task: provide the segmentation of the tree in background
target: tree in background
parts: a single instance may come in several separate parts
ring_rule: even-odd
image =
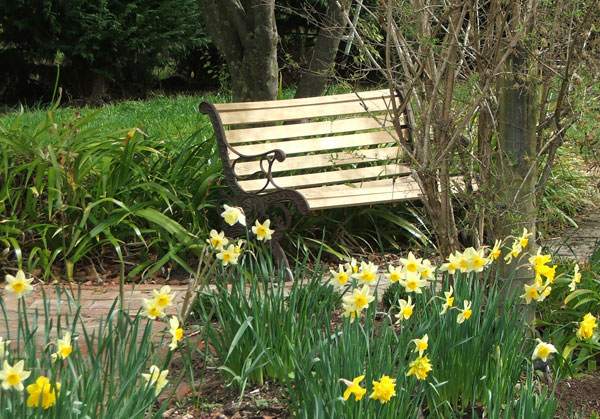
[[[398,123],[396,135],[423,193],[423,200],[442,254],[447,254],[459,247],[459,228],[469,229],[476,245],[484,240],[484,232],[516,231],[535,223],[536,210],[554,159],[554,152],[564,138],[565,128],[572,124],[576,115],[571,98],[574,73],[579,72],[591,88],[597,80],[598,73],[586,73],[586,55],[592,55],[589,41],[598,35],[594,26],[600,12],[597,0],[569,2],[561,0],[539,2],[532,0],[508,2],[497,0],[386,0],[365,12],[378,20],[384,42],[379,44],[356,27],[357,41],[371,68],[381,72],[391,89],[399,89],[406,93],[405,101],[394,104],[400,111],[407,105],[414,111],[412,142],[404,138]],[[465,224],[456,226],[455,190],[467,191],[477,199],[471,202],[461,197]],[[470,177],[458,183],[453,176],[461,172],[470,173]],[[381,59],[369,52],[374,48],[383,52]],[[479,185],[476,193],[471,189],[473,184]]]
[[[351,0],[302,2],[306,9],[297,9],[284,2],[276,7],[275,0],[250,0],[246,1],[230,0],[199,1],[207,30],[212,40],[226,60],[231,79],[233,101],[270,100],[277,98],[279,83],[278,46],[279,40],[276,13],[285,13],[297,16],[303,16],[304,20],[315,20],[308,25],[318,30],[316,40],[308,59],[308,67],[303,73],[297,89],[296,97],[320,96],[331,75],[337,51],[346,26],[345,14],[349,11]]]
[[[31,82],[23,79],[30,76],[42,83],[53,85],[54,79],[52,64],[58,51],[63,55],[61,82],[72,96],[86,98],[88,103],[101,103],[110,85],[125,85],[129,88],[142,90],[151,84],[154,77],[153,71],[170,63],[176,57],[183,56],[198,44],[200,36],[197,23],[200,17],[197,2],[193,0],[137,0],[124,2],[117,0],[59,0],[35,2],[0,0],[0,54],[4,57],[12,58],[11,66],[5,70],[4,78],[15,85]]]

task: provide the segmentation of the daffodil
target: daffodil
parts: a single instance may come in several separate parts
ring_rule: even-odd
[[[239,222],[241,225],[246,226],[246,219],[244,214],[241,208],[237,207],[231,207],[227,204],[223,205],[224,210],[221,214],[227,224],[231,226]]]
[[[346,271],[344,265],[339,264],[341,265],[338,266],[338,271],[330,270],[330,272],[332,276],[330,281],[334,286],[339,288],[344,286],[347,282],[350,276],[350,272]]]
[[[228,239],[225,237],[224,232],[217,232],[216,230],[212,229],[209,234],[210,234],[209,240],[208,238],[207,241],[214,249],[219,250],[228,243]]]
[[[143,298],[143,309],[141,313],[142,316],[146,316],[150,319],[154,320],[157,318],[161,318],[165,316],[164,310],[162,306],[159,306],[155,299],[147,299]]]
[[[581,274],[579,271],[579,266],[577,263],[574,268],[574,273],[572,278],[569,284],[569,287],[570,291],[575,291],[576,287],[577,284],[580,283],[581,279]]]
[[[176,294],[171,292],[170,286],[166,285],[161,287],[159,291],[153,289],[153,298],[156,302],[157,305],[163,309],[167,307],[172,305],[174,299]]]
[[[549,254],[542,254],[542,248],[538,247],[536,255],[534,255],[529,258],[529,262],[533,267],[537,265],[544,265],[550,262],[551,260],[551,255]]]
[[[26,278],[25,273],[20,269],[15,276],[8,274],[5,277],[7,284],[4,288],[9,292],[14,293],[17,298],[23,297],[30,293],[33,289],[33,286],[31,284],[33,280],[32,278]]]
[[[396,314],[397,320],[398,319],[396,323],[398,323],[403,320],[407,320],[412,316],[414,308],[412,301],[410,296],[408,296],[408,300],[400,299],[399,302],[399,312],[400,313]]]
[[[424,338],[419,338],[411,340],[412,343],[415,343],[416,346],[413,352],[419,352],[419,356],[422,356],[425,350],[427,350],[428,346],[428,336],[426,333],[423,337]]]
[[[72,351],[71,334],[68,330],[64,335],[62,339],[57,339],[57,351],[50,356],[54,362],[58,358],[65,359],[69,357]]]
[[[230,264],[235,265],[238,261],[239,253],[236,253],[234,247],[236,247],[232,244],[227,248],[222,248],[220,252],[215,256],[222,261],[222,266],[226,266]]]
[[[388,375],[383,375],[379,381],[373,381],[373,392],[370,396],[371,399],[378,400],[382,403],[388,402],[392,397],[396,395],[395,389],[396,379],[391,379]]]
[[[144,373],[140,375],[147,381],[149,386],[155,386],[155,396],[158,396],[164,387],[168,382],[167,377],[169,370],[163,370],[162,372],[158,366],[152,365],[149,370],[149,373]]]
[[[496,239],[493,247],[491,250],[489,256],[491,262],[492,258],[493,260],[497,260],[501,254],[501,248],[502,244],[503,244],[501,240]]]
[[[521,247],[521,248],[525,248],[527,246],[529,239],[528,241],[528,237],[532,236],[532,233],[528,232],[527,228],[523,228],[523,232],[521,236],[516,239],[517,240],[518,240]]]
[[[342,303],[342,309],[345,311],[342,313],[342,317],[346,317],[350,318],[350,322],[353,323],[355,319],[360,313],[360,311],[357,311],[355,307],[350,304]]]
[[[267,219],[262,225],[257,219],[255,222],[255,226],[252,227],[252,231],[256,236],[258,241],[266,241],[271,240],[274,230],[270,229],[270,219]]]
[[[347,271],[351,271],[351,273],[357,273],[359,269],[358,263],[357,262],[355,258],[351,258],[351,260],[350,262],[346,264],[346,269]]]
[[[407,258],[401,258],[400,261],[401,263],[404,267],[406,271],[414,273],[418,272],[420,268],[422,259],[420,258],[416,258],[412,252],[409,252]]]
[[[406,270],[405,273],[405,280],[399,280],[399,284],[401,284],[405,289],[407,293],[413,292],[417,294],[421,294],[422,292],[421,288],[427,285],[427,281],[422,279],[419,272],[413,272]]]
[[[354,288],[352,295],[347,296],[343,297],[343,302],[353,310],[351,311],[360,312],[364,309],[368,308],[369,303],[370,303],[374,300],[374,296],[369,294],[369,285],[364,285],[362,289]]]
[[[24,387],[22,381],[28,378],[31,372],[29,371],[24,371],[24,360],[19,361],[11,366],[6,359],[4,360],[3,367],[0,371],[0,380],[3,380],[1,385],[2,389],[7,390],[11,388],[15,389],[17,391],[23,391]]]
[[[594,330],[597,326],[596,319],[591,313],[587,313],[584,317],[583,321],[581,322],[578,330],[576,334],[577,338],[584,340],[590,339],[594,335]]]
[[[467,320],[471,317],[472,313],[472,302],[470,301],[464,301],[463,309],[458,309],[461,311],[460,312],[457,318],[457,323],[461,324],[466,320]]]
[[[366,284],[370,284],[376,277],[378,267],[371,262],[361,262],[360,268],[357,273],[352,274],[352,277],[358,280],[358,285]]]
[[[450,290],[445,292],[444,293],[445,297],[444,298],[444,302],[442,306],[442,311],[440,312],[440,316],[446,313],[448,309],[452,307],[453,305],[454,300],[453,293],[453,288],[454,287],[450,286]]]
[[[538,359],[538,358],[545,362],[546,362],[551,353],[557,353],[556,348],[552,344],[546,343],[542,341],[539,338],[535,340],[539,341],[538,342],[537,346],[536,346],[532,355],[532,360]]]
[[[531,304],[532,300],[536,300],[537,301],[540,295],[540,292],[544,289],[543,285],[541,285],[536,281],[534,281],[534,283],[530,285],[524,284],[524,288],[525,292],[523,295],[519,296],[524,299],[527,304]]]
[[[473,272],[482,272],[484,268],[487,263],[487,260],[484,256],[484,248],[477,249],[476,251],[473,247],[469,247],[463,252],[462,257],[461,271],[466,273]],[[466,267],[462,267],[465,265],[466,263]]]
[[[347,401],[351,394],[355,396],[355,401],[360,401],[365,394],[367,390],[361,387],[360,387],[359,383],[363,380],[365,376],[361,375],[362,376],[357,377],[352,381],[347,380],[343,379],[340,379],[347,387],[343,395],[343,399]]]
[[[450,274],[454,275],[456,271],[460,269],[461,263],[462,255],[458,252],[450,254],[447,258],[448,262],[441,265],[440,270],[446,272],[446,271]]]
[[[416,378],[420,380],[426,380],[428,372],[432,371],[432,365],[429,361],[428,357],[419,355],[419,357],[410,363],[408,373],[407,371],[406,376],[415,375]]]
[[[36,379],[35,383],[27,386],[26,389],[29,395],[27,401],[27,407],[38,407],[41,401],[42,408],[46,410],[56,403],[56,393],[60,388],[61,384],[57,382],[52,386],[48,378],[44,376],[41,376]]]
[[[419,271],[421,278],[421,279],[426,280],[432,281],[435,279],[434,272],[434,268],[431,263],[428,259],[423,259]]]
[[[395,267],[389,264],[388,269],[388,274],[384,275],[388,278],[389,278],[391,283],[398,282],[403,276],[403,270],[401,266]]]
[[[173,336],[170,344],[169,349],[173,351],[178,347],[178,342],[182,339],[183,335],[183,330],[180,326],[179,320],[178,320],[177,316],[172,316],[169,321],[169,333]]]
[[[504,257],[504,259],[507,263],[511,263],[513,258],[517,258],[520,254],[522,252],[523,248],[520,243],[522,243],[518,240],[515,240],[512,245],[510,252]]]

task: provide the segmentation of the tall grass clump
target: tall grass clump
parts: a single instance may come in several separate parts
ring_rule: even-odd
[[[99,120],[104,118],[102,110],[74,112],[68,117],[56,119],[58,100],[35,125],[23,112],[13,119],[5,118],[0,127],[0,212],[4,221],[0,224],[0,240],[13,251],[18,266],[25,265],[28,271],[40,270],[40,276],[46,279],[56,275],[53,266],[61,269],[67,279],[72,280],[83,262],[87,265],[106,253],[123,263],[128,261],[127,280],[140,275],[147,277],[168,263],[177,264],[193,274],[185,256],[206,230],[205,210],[211,206],[214,182],[220,175],[220,163],[214,152],[214,143],[203,138],[204,128],[198,125],[189,133],[168,141],[148,136],[141,127],[107,129]]]

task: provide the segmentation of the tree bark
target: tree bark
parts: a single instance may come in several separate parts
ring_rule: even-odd
[[[327,8],[313,51],[308,70],[302,76],[297,89],[295,96],[297,98],[320,96],[322,93],[329,77],[333,74],[335,58],[346,26],[345,14],[348,13],[351,1],[345,0],[339,2],[331,0]]]
[[[273,100],[277,98],[278,86],[277,44],[278,38],[274,8],[275,0],[248,0],[241,2],[234,0],[199,0],[199,6],[202,12],[207,30],[212,40],[227,62],[231,78],[233,101]]]

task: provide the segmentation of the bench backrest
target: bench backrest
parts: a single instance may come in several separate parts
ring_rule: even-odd
[[[392,123],[393,113],[389,89],[373,91],[302,99],[256,102],[215,104],[228,148],[227,153],[239,186],[247,192],[267,192],[277,187],[299,190],[324,185],[346,185],[410,174],[410,170],[402,164],[402,150]],[[265,159],[256,156],[271,152],[275,149],[281,150],[287,155],[283,162],[271,159],[270,168],[265,166]],[[406,115],[402,113],[400,121],[404,138],[410,142],[410,132]],[[402,102],[396,99],[397,106]]]

